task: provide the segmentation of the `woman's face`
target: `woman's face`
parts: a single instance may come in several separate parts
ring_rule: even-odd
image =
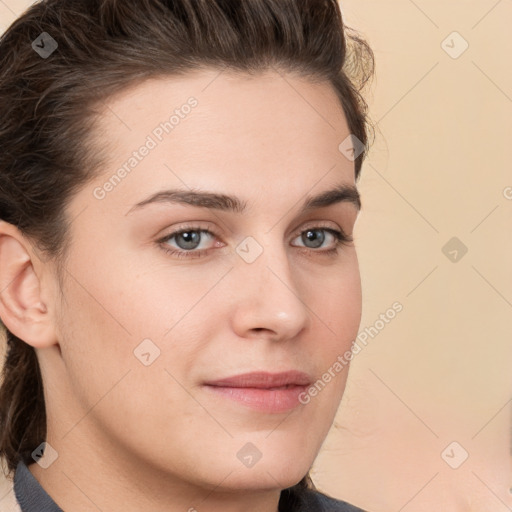
[[[98,125],[98,145],[110,148],[110,160],[99,178],[82,189],[69,204],[71,246],[63,275],[62,302],[54,292],[56,345],[39,353],[47,395],[49,442],[64,458],[73,456],[92,466],[100,459],[124,468],[159,471],[198,485],[220,485],[224,489],[289,487],[309,470],[332,423],[346,384],[348,366],[336,366],[357,335],[361,313],[361,285],[354,243],[339,244],[333,233],[341,231],[351,237],[359,209],[354,195],[337,195],[335,201],[303,207],[309,199],[343,187],[355,187],[354,162],[338,149],[351,133],[334,92],[327,83],[315,85],[294,77],[273,72],[255,76],[203,71],[185,76],[148,81],[111,99]],[[205,383],[253,372],[281,373],[292,370],[305,373],[312,385],[331,369],[316,395],[297,387],[275,390],[280,382],[243,380],[219,388]],[[212,194],[195,203],[191,194],[180,197],[169,192]]]

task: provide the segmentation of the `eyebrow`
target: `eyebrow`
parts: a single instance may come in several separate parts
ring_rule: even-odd
[[[161,191],[156,193],[132,206],[125,215],[129,214],[136,210],[153,203],[172,203],[189,205],[204,208],[230,212],[241,214],[245,212],[247,207],[247,203],[234,196],[203,191],[186,190],[175,189]],[[301,212],[305,213],[312,210],[327,207],[342,202],[346,202],[355,206],[358,212],[362,206],[360,194],[355,186],[346,184],[342,184],[331,190],[325,191],[315,196],[307,196],[301,207]]]

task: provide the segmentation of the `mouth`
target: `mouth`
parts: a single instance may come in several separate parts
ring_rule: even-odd
[[[300,405],[300,396],[308,387],[312,383],[312,379],[308,374],[294,370],[279,373],[259,372],[253,372],[234,376],[204,383],[204,388],[218,396],[229,399],[254,410],[269,413],[282,413],[293,409]]]

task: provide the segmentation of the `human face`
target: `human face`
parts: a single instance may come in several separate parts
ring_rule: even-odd
[[[305,404],[282,392],[239,390],[240,400],[232,399],[226,389],[213,389],[207,382],[255,371],[276,373],[291,370],[303,371],[313,384],[350,348],[359,327],[361,312],[361,284],[355,245],[349,242],[338,247],[330,229],[352,235],[359,208],[349,195],[331,205],[303,209],[306,199],[340,187],[355,187],[354,164],[337,149],[350,133],[341,107],[331,87],[273,71],[253,77],[204,70],[185,76],[149,80],[112,98],[98,123],[98,143],[110,149],[110,160],[100,176],[74,196],[68,208],[71,241],[56,324],[61,355],[42,367],[51,392],[48,397],[49,435],[65,454],[74,450],[93,467],[101,460],[138,472],[143,467],[198,486],[218,486],[224,490],[285,488],[298,482],[311,466],[329,430],[344,390],[348,367],[339,372]],[[170,189],[220,194],[238,198],[245,210],[206,207],[162,200],[136,206],[157,193]],[[176,124],[167,134],[161,125],[178,108]],[[131,171],[117,172],[133,157]],[[178,230],[188,231],[187,235],[168,238]]]

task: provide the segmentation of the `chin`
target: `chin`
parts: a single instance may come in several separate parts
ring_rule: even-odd
[[[252,467],[248,468],[241,466],[241,468],[235,470],[225,482],[227,491],[235,492],[243,490],[260,490],[283,489],[291,487],[299,482],[306,474],[311,466],[302,464],[301,461],[295,461],[291,463],[287,460],[263,463],[262,459]]]

